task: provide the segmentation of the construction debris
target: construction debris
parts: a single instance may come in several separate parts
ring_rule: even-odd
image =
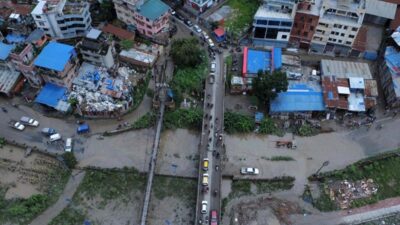
[[[358,181],[353,182],[348,180],[334,182],[329,185],[329,192],[331,200],[336,202],[341,209],[345,209],[349,208],[352,202],[356,199],[366,198],[376,194],[378,189],[378,185],[374,183],[373,179],[366,179]]]

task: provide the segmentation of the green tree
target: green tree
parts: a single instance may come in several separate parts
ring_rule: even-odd
[[[176,40],[172,43],[171,50],[171,55],[175,64],[179,67],[181,68],[188,67],[195,67],[200,64],[201,64],[202,60],[201,56],[202,52],[200,48],[199,47],[199,43],[197,39],[195,38],[187,38],[185,39],[180,39]]]
[[[287,91],[288,83],[287,78],[285,73],[281,71],[275,71],[271,74],[272,73],[266,73],[262,71],[258,71],[258,76],[254,79],[253,86],[253,90],[254,94],[259,100],[260,104],[265,104],[268,108],[270,101],[277,97],[278,93]]]
[[[99,12],[101,19],[106,21],[109,22],[115,19],[116,18],[116,14],[113,2],[111,1],[113,0],[103,0],[101,4],[100,5],[100,12]]]
[[[62,156],[68,168],[72,169],[76,167],[77,162],[76,158],[72,152],[67,152],[62,155]]]
[[[122,40],[120,43],[121,48],[125,50],[127,50],[131,48],[132,48],[132,47],[134,43],[132,40],[126,39],[128,40]]]

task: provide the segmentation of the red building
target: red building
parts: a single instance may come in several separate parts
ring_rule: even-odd
[[[319,20],[319,12],[317,6],[312,4],[308,2],[299,2],[297,10],[294,19],[294,23],[290,35],[289,42],[299,48],[308,49],[309,47]]]

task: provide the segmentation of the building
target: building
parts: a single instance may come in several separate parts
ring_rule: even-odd
[[[288,43],[291,31],[296,10],[296,6],[295,0],[265,0],[263,5],[259,7],[259,8],[254,16],[253,25],[253,31],[252,40],[253,44],[258,45],[266,45],[280,47],[286,47]]]
[[[321,67],[322,83],[326,107],[334,111],[338,109],[347,110],[353,112],[365,112],[370,109],[373,109],[376,104],[377,90],[376,82],[372,77],[368,64],[364,63],[343,61],[325,60],[321,60]]]
[[[22,35],[26,37],[34,28],[35,24],[30,14],[31,10],[31,5],[25,4],[17,4],[10,1],[0,1],[0,24],[6,23],[7,27],[7,33],[14,35]]]
[[[98,67],[94,65],[84,62],[80,68],[77,77],[74,78],[72,91],[69,96],[70,99],[76,99],[78,103],[77,106],[77,110],[80,115],[87,117],[116,117],[129,110],[133,103],[133,99],[132,95],[133,91],[133,87],[128,77],[130,75],[122,76],[121,74],[118,76],[110,76],[107,72],[106,68]]]
[[[320,86],[315,84],[314,82],[303,82],[289,81],[289,83],[287,91],[279,93],[275,99],[271,101],[269,113],[273,116],[283,116],[287,118],[291,115],[309,118],[311,117],[313,112],[321,112],[326,110],[323,99],[323,94]]]
[[[253,78],[257,76],[258,71],[264,71],[271,72],[275,70],[280,69],[282,65],[282,52],[280,48],[260,49],[249,49],[248,47],[244,47],[243,54],[243,58],[242,75],[245,79],[248,78]]]
[[[31,13],[32,16],[35,21],[37,27],[44,30],[47,35],[53,38],[72,38],[86,35],[91,27],[91,19],[89,9],[89,3],[85,1],[78,1],[72,2],[65,0],[40,0],[36,6]]]
[[[186,3],[187,5],[196,11],[200,13],[202,13],[204,12],[213,5],[214,1],[215,0],[187,0]]]
[[[118,19],[119,19],[128,25],[133,25],[140,34],[150,37],[153,37],[164,29],[169,28],[169,22],[170,10],[169,6],[164,3],[160,0],[113,0],[115,7]]]
[[[82,56],[83,60],[95,65],[110,68],[114,66],[114,62],[113,53],[115,51],[112,45],[109,41],[106,34],[105,35],[99,30],[92,28],[86,36],[80,43],[78,47]]]
[[[128,50],[122,50],[119,55],[119,59],[123,62],[131,64],[133,66],[143,68],[148,68],[152,67],[160,55],[164,53],[164,48],[162,45],[154,44],[149,45],[143,44],[136,42],[132,48]]]
[[[295,13],[294,19],[294,23],[290,35],[290,42],[293,46],[308,50],[311,44],[311,42],[317,27],[319,19],[319,8],[321,1],[317,0],[313,2],[306,1],[298,3],[297,9]]]
[[[75,76],[78,62],[77,55],[73,46],[68,45],[55,42],[51,42],[45,46],[41,52],[37,57],[34,62],[34,66],[36,66],[38,71],[37,71],[42,77],[45,82],[54,84],[58,86],[64,87],[68,89],[71,87],[72,81]]]
[[[66,113],[70,111],[71,110],[71,106],[69,102],[68,101],[68,92],[67,88],[50,83],[46,83],[40,91],[40,92],[37,97],[36,96],[35,102],[47,107],[48,108],[55,110],[59,112]]]
[[[380,81],[384,94],[387,105],[391,107],[400,107],[400,52],[393,47],[388,46],[385,51],[384,61],[381,65],[380,72]]]
[[[21,89],[23,85],[23,81],[22,77],[19,72],[15,71],[13,67],[8,61],[9,57],[11,53],[15,47],[14,45],[8,45],[1,42],[0,43],[0,93],[10,97],[15,93],[16,93]]]

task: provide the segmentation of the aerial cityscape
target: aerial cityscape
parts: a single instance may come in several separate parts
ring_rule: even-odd
[[[400,0],[0,0],[0,225],[400,225],[400,98]]]

